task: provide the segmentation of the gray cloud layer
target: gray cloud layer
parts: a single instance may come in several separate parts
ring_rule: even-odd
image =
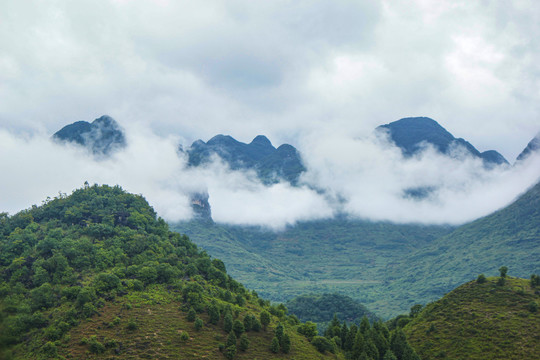
[[[0,5],[0,116],[3,164],[12,172],[2,180],[2,206],[13,212],[60,190],[68,192],[86,180],[121,183],[131,191],[143,193],[172,218],[185,217],[187,200],[182,194],[191,183],[188,177],[208,179],[207,174],[189,174],[174,157],[175,140],[188,143],[197,138],[207,139],[218,133],[230,134],[245,142],[264,133],[278,143],[300,144],[311,169],[305,180],[347,197],[346,208],[359,216],[409,221],[421,214],[437,222],[448,215],[434,216],[436,205],[444,209],[441,214],[461,212],[459,203],[482,195],[483,207],[451,217],[449,221],[463,221],[500,207],[533,182],[535,175],[531,168],[522,171],[530,175],[513,177],[518,171],[485,174],[472,162],[453,164],[428,151],[423,158],[399,163],[399,156],[389,150],[378,153],[369,135],[375,126],[408,116],[432,116],[457,137],[463,137],[482,150],[496,149],[512,161],[540,128],[540,42],[539,4],[531,0],[504,2],[436,1],[338,1],[334,0],[253,2],[244,0],[222,1],[115,0],[79,1],[62,0],[51,2],[4,1]],[[253,208],[259,199],[275,203],[276,213],[289,211],[312,218],[329,216],[335,210],[328,200],[306,188],[292,189],[282,184],[268,189],[252,182],[248,174],[234,174],[237,186],[217,184],[211,178],[202,182],[214,192],[214,214],[227,221],[288,223],[303,217],[291,213],[281,217],[269,211],[267,220],[250,210],[234,218],[217,203],[235,202],[233,195]],[[47,137],[66,124],[78,120],[90,120],[107,112],[130,130],[131,146],[112,160],[95,163],[76,150],[67,152],[49,143]],[[437,198],[421,205],[396,197],[405,184],[444,183]],[[453,171],[432,172],[442,160]],[[158,163],[151,155],[156,148],[163,156]],[[15,164],[34,164],[36,172],[22,167]],[[216,164],[213,172],[225,171]]]

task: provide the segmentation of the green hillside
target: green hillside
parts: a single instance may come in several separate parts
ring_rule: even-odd
[[[540,287],[532,288],[530,279],[507,278],[504,285],[497,285],[498,278],[488,278],[484,284],[474,281],[464,284],[437,301],[428,305],[403,329],[410,343],[422,359],[520,359],[538,359],[540,355],[540,313],[538,309],[540,302]]]
[[[176,359],[273,358],[318,359],[336,355],[323,355],[297,330],[301,325],[295,316],[287,316],[285,306],[271,305],[228,275],[223,262],[209,257],[204,251],[200,251],[185,235],[170,232],[167,224],[159,218],[143,197],[126,193],[121,188],[95,185],[74,191],[70,196],[63,195],[10,217],[4,213],[0,215],[0,359],[63,359],[108,358],[131,359]]]
[[[470,279],[471,274],[487,273],[495,276],[498,266],[504,264],[510,268],[513,275],[525,278],[540,271],[540,184],[537,184],[511,205],[488,216],[460,227],[451,233],[438,239],[404,259],[398,264],[389,268],[389,291],[401,294],[403,302],[409,299],[409,303],[424,303],[437,299],[443,294]]]
[[[171,225],[175,230],[188,235],[199,246],[210,254],[224,260],[231,274],[242,283],[273,301],[286,301],[301,294],[312,293],[339,293],[356,299],[381,316],[386,317],[395,316],[411,306],[406,298],[401,304],[400,289],[392,294],[386,293],[386,271],[390,265],[411,254],[418,248],[423,248],[440,236],[448,234],[453,228],[440,226],[402,225],[382,222],[376,223],[358,220],[332,219],[300,223],[277,232],[257,227],[232,226],[201,221],[194,221]]]

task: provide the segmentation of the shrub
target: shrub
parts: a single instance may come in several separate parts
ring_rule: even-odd
[[[537,303],[535,301],[531,301],[528,305],[527,308],[531,313],[535,313],[537,312],[539,307]]]
[[[188,332],[184,331],[180,333],[180,338],[182,341],[186,341],[189,340],[189,336]]]
[[[328,351],[334,354],[335,350],[334,346],[331,341],[324,337],[319,336],[315,336],[311,341],[311,343],[319,352],[324,353]]]
[[[195,321],[196,317],[196,311],[191,307],[188,312],[187,316],[187,320],[190,322],[191,322]]]
[[[135,320],[133,318],[128,321],[127,329],[131,331],[134,331],[138,329],[138,326]]]
[[[280,349],[279,340],[278,341],[277,337],[273,337],[271,344],[270,349],[273,353],[278,353]]]
[[[93,337],[92,335],[89,341],[89,349],[91,353],[98,354],[102,354],[105,350],[105,346],[96,339],[98,338],[94,335]]]
[[[238,338],[243,332],[244,334],[245,330],[243,323],[240,320],[236,319],[233,324],[233,330],[235,333]]]
[[[203,327],[204,324],[202,319],[198,317],[197,317],[194,323],[195,330],[200,331]]]
[[[485,275],[483,274],[479,274],[481,275],[478,275],[477,279],[477,283],[481,284],[486,282],[487,281]]]
[[[246,334],[244,332],[240,338],[238,347],[240,351],[245,352],[249,347],[250,342]]]
[[[236,354],[236,345],[229,345],[225,350],[225,357],[230,360],[234,359],[234,358]]]

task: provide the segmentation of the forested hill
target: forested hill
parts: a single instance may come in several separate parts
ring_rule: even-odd
[[[215,359],[291,358],[315,359],[335,356],[321,354],[296,328],[300,325],[296,317],[287,315],[285,306],[272,306],[229,276],[222,261],[210,258],[205,252],[201,252],[187,237],[169,231],[168,225],[159,218],[143,197],[126,193],[121,188],[95,185],[74,191],[70,196],[60,196],[12,216],[2,213],[0,217],[0,359],[99,358],[113,356],[120,359],[160,358]]]
[[[469,282],[452,291],[441,299],[426,306],[424,310],[418,313],[404,329],[411,344],[423,359],[499,359],[509,360],[538,359],[540,355],[540,313],[538,309],[540,301],[540,279],[537,275],[530,280],[508,277],[510,276],[486,278],[479,275],[478,280]]]

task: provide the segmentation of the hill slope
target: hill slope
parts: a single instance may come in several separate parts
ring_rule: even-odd
[[[271,305],[228,275],[222,262],[200,251],[187,237],[170,231],[166,223],[159,218],[143,197],[125,193],[120,187],[88,186],[68,196],[64,195],[10,217],[0,213],[0,359],[96,358],[111,357],[125,359],[163,358],[221,359],[235,351],[235,358],[246,359],[275,357],[280,358],[315,359],[324,358],[296,329],[299,324],[295,318],[287,316],[285,308]],[[278,324],[282,323],[291,343],[290,352],[273,354],[269,348]],[[231,328],[243,339],[229,340]],[[239,350],[247,338],[249,345],[246,351]],[[229,344],[220,352],[220,344]]]
[[[516,160],[517,161],[522,161],[540,150],[540,133],[539,133],[530,141],[526,147],[518,156]]]
[[[532,312],[531,303],[540,304],[539,290],[531,289],[530,280],[507,278],[504,286],[497,285],[497,278],[489,278],[486,283],[480,284],[475,281],[464,284],[437,301],[429,305],[410,323],[404,329],[410,344],[423,359],[537,359],[540,353],[540,311]]]
[[[540,182],[509,206],[490,215],[460,227],[451,233],[438,239],[404,259],[390,269],[390,290],[407,289],[408,297],[416,303],[424,303],[435,299],[470,278],[471,274],[496,274],[499,266],[503,265],[508,266],[514,275],[527,278],[530,274],[539,272],[540,266]]]
[[[394,316],[409,308],[411,304],[401,295],[402,289],[395,289],[392,294],[386,292],[386,270],[389,265],[425,246],[437,238],[450,232],[453,228],[440,226],[403,225],[343,219],[326,220],[299,223],[280,232],[276,232],[256,227],[245,227],[194,221],[171,225],[174,229],[191,237],[193,241],[214,256],[221,258],[227,263],[228,269],[235,278],[273,301],[285,301],[301,294],[310,293],[340,293],[358,300],[382,317]]]

